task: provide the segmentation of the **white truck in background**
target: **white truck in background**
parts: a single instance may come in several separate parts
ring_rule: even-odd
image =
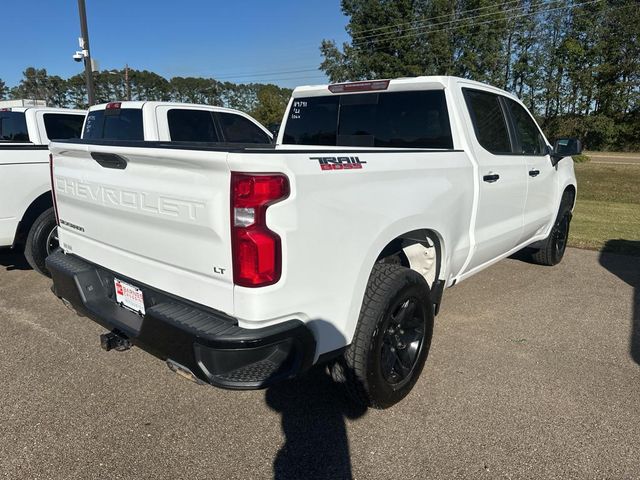
[[[295,88],[275,145],[235,145],[98,140],[90,139],[51,143],[54,190],[60,223],[61,250],[47,258],[56,296],[111,331],[101,336],[102,348],[124,350],[135,344],[167,362],[170,368],[193,380],[226,388],[261,388],[300,374],[316,363],[330,361],[332,374],[360,404],[385,409],[402,399],[413,388],[428,355],[434,319],[444,290],[526,246],[535,249],[533,259],[544,266],[559,263],[564,253],[577,189],[571,156],[581,151],[580,141],[562,138],[552,147],[524,105],[514,95],[487,85],[455,77],[420,77]]]
[[[46,274],[45,257],[57,247],[56,224],[51,191],[48,144],[51,139],[79,138],[86,111],[74,110],[35,106],[37,107],[0,107],[0,246],[23,250],[26,258],[31,267],[40,272]]]
[[[123,101],[101,104],[90,107],[83,130],[82,138],[88,140],[124,140],[223,143],[243,143],[266,144],[273,143],[273,136],[270,131],[249,115],[234,109],[205,105],[169,102],[143,101]]]

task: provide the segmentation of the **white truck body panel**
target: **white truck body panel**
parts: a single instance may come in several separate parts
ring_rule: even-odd
[[[486,85],[451,77],[424,77],[390,81],[387,91],[444,90],[453,140],[453,149],[372,148],[283,145],[284,127],[280,131],[275,149],[246,148],[241,150],[191,149],[61,143],[50,145],[55,159],[55,185],[61,222],[60,239],[63,250],[150,286],[236,317],[241,328],[254,329],[293,319],[302,319],[313,332],[317,342],[316,357],[351,343],[370,272],[385,246],[403,234],[428,228],[440,242],[439,277],[448,287],[527,245],[545,238],[552,227],[563,190],[576,182],[570,157],[552,166],[549,156],[491,155],[477,141],[463,94],[463,87],[496,93],[522,104],[510,94]],[[267,226],[281,237],[282,246],[282,276],[276,284],[259,288],[234,286],[230,232],[230,172],[283,173],[289,178],[291,195],[267,209]],[[357,156],[366,167],[357,170],[321,171],[316,156]],[[130,162],[125,170],[108,169],[91,160],[91,153],[117,154]],[[296,98],[331,95],[325,85],[295,89],[285,120]],[[495,172],[500,174],[500,182],[489,183],[483,178]],[[189,204],[198,205],[194,219],[187,215]],[[161,202],[166,200],[169,212],[159,213]],[[533,169],[541,170],[535,178],[528,173]]]
[[[24,113],[29,138],[29,142],[12,142],[0,141],[0,246],[11,246],[14,242],[18,225],[28,208],[37,198],[51,190],[50,183],[49,165],[47,145],[49,140],[44,124],[43,116],[48,113],[57,113],[85,115],[85,111],[56,108],[31,107],[15,107],[9,111]]]

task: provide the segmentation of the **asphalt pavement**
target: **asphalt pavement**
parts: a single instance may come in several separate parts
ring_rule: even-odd
[[[4,478],[49,479],[193,479],[332,478],[384,479],[473,478],[602,478],[631,479],[640,478],[640,259],[569,248],[562,264],[551,268],[527,264],[525,256],[507,259],[445,292],[441,313],[437,318],[431,354],[416,388],[403,402],[386,411],[364,411],[350,406],[320,368],[301,379],[264,391],[233,392],[193,384],[170,372],[162,362],[136,348],[126,352],[103,352],[99,346],[100,326],[67,310],[49,291],[50,281],[27,268],[23,258],[0,251],[0,476]]]

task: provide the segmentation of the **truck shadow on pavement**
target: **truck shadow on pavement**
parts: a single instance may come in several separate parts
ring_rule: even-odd
[[[7,248],[8,249],[0,249],[0,267],[5,267],[7,271],[16,270],[31,270],[31,268],[27,262],[23,254]]]
[[[340,385],[335,383],[327,371],[326,365],[319,364],[313,367],[300,378],[275,385],[266,391],[266,404],[280,414],[282,429],[286,440],[273,461],[274,480],[294,479],[322,479],[349,480],[353,478],[349,445],[346,427],[346,419],[355,419],[364,415],[367,409],[350,401]],[[331,322],[319,319],[308,321],[307,326],[313,331],[316,338],[324,338],[332,344],[343,345],[348,342]]]
[[[277,454],[273,464],[274,476],[275,480],[294,479],[352,479],[351,459],[345,419],[353,419],[364,416],[366,408],[354,405],[331,378],[324,367],[320,365],[314,367],[305,375],[299,379],[277,385],[267,390],[266,401],[269,407],[281,414],[282,429],[285,436],[285,442]]]
[[[599,264],[615,275],[634,289],[633,296],[632,328],[630,342],[630,354],[634,361],[640,365],[640,257],[629,256],[612,253],[608,253],[608,251],[640,251],[640,241],[618,240],[608,240],[599,256]]]

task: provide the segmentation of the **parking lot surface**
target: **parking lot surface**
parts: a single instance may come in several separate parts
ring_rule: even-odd
[[[122,353],[101,351],[98,341],[101,327],[68,311],[49,291],[50,281],[27,269],[23,258],[0,251],[0,476],[7,478],[157,479],[350,478],[610,478],[631,479],[640,477],[640,259],[569,249],[562,264],[552,268],[532,265],[520,258],[507,259],[445,292],[443,307],[437,319],[431,354],[416,388],[403,402],[386,411],[362,411],[349,406],[319,368],[303,379],[263,391],[234,392],[199,386],[176,376],[160,361],[136,348]]]

